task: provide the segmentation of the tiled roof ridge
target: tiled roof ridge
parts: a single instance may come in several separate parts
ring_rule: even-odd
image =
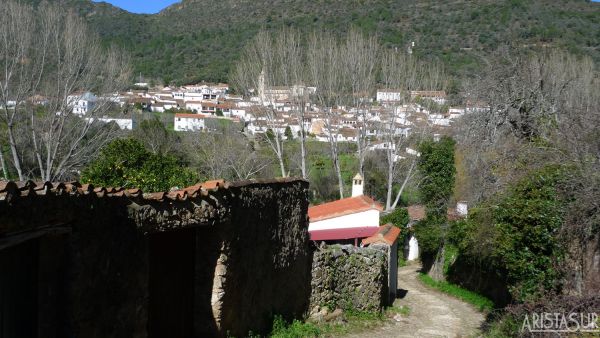
[[[297,181],[307,181],[300,178],[274,178],[272,179],[249,180],[230,182],[222,179],[205,181],[185,188],[162,192],[144,193],[140,188],[110,187],[97,187],[91,184],[83,184],[77,181],[60,182],[40,181],[10,181],[0,180],[0,201],[7,200],[17,197],[25,197],[31,195],[43,196],[51,193],[55,195],[69,194],[72,195],[95,195],[98,197],[116,197],[139,198],[146,200],[161,201],[165,200],[180,201],[184,201],[189,198],[193,198],[202,196],[206,196],[211,192],[215,192],[222,189],[228,189],[231,187],[242,187],[248,185],[258,184],[289,183]]]
[[[309,207],[309,216],[312,221],[318,221],[333,218],[364,211],[376,209],[376,210],[383,211],[382,205],[370,197],[365,195],[360,195],[358,196],[350,197]]]
[[[362,240],[362,246],[377,243],[385,243],[391,246],[396,240],[400,236],[401,230],[390,223],[380,226],[378,231],[373,235],[369,237]]]

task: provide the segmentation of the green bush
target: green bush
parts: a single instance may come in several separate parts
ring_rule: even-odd
[[[272,333],[271,331],[270,337],[279,338],[294,338],[315,337],[319,336],[321,333],[319,329],[316,325],[295,320],[289,324],[280,316],[275,316],[273,323]]]
[[[406,208],[396,208],[390,213],[385,215],[380,218],[380,224],[383,225],[390,223],[397,227],[401,229],[405,229],[409,221],[409,216]]]
[[[406,208],[396,208],[390,213],[381,217],[380,220],[380,224],[383,225],[390,223],[397,227],[401,230],[400,235],[398,239],[398,267],[406,266],[406,261],[404,257],[404,244],[412,232],[407,226],[409,222],[409,217],[408,212]]]
[[[468,220],[453,223],[448,232],[448,241],[457,248],[459,254],[476,264],[490,267],[500,275],[507,277],[508,287],[512,297],[518,301],[527,301],[537,299],[548,291],[557,291],[560,287],[560,282],[562,275],[560,267],[564,254],[561,248],[558,233],[564,222],[564,201],[560,188],[564,178],[565,170],[557,167],[549,167],[531,173],[502,195],[472,211]]]
[[[181,166],[175,157],[167,155],[153,154],[147,151],[141,143],[134,139],[117,139],[104,148],[97,159],[92,162],[82,173],[81,178],[82,182],[89,183],[99,186],[133,188],[139,188],[147,192],[168,191],[175,186],[180,188],[197,183],[198,179],[196,175],[188,169]]]
[[[516,185],[493,210],[496,233],[493,255],[508,272],[508,277],[513,283],[510,288],[512,295],[519,300],[526,300],[540,296],[544,290],[553,290],[558,287],[557,283],[560,278],[560,273],[557,267],[563,256],[558,233],[564,221],[564,204],[558,192],[558,188],[563,178],[563,171],[555,167],[550,167],[533,173]]]
[[[422,143],[419,148],[421,155],[418,162],[418,168],[423,179],[420,188],[421,196],[426,205],[426,218],[415,225],[415,233],[418,240],[421,253],[425,256],[435,256],[441,246],[444,245],[447,220],[446,217],[446,207],[449,199],[452,194],[455,180],[455,175],[456,171],[454,163],[454,153],[455,141],[449,137],[443,137],[437,142],[430,139]]]
[[[426,219],[420,221],[414,225],[415,236],[418,240],[419,245],[419,249],[422,255],[428,256],[432,257],[436,255],[438,251],[444,242],[444,225],[446,221],[445,218],[434,214],[430,215],[428,214]]]
[[[421,155],[418,162],[418,168],[423,177],[423,181],[420,186],[420,190],[422,198],[427,206],[427,211],[428,215],[433,212],[445,214],[445,209],[447,202],[453,191],[456,170],[454,164],[454,151],[455,141],[449,137],[442,137],[438,143],[430,139],[422,143],[419,148]]]

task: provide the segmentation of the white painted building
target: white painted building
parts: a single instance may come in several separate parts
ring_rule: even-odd
[[[93,94],[89,92],[83,93],[75,93],[67,97],[67,100],[71,108],[73,113],[77,115],[85,115],[89,113],[96,105],[97,101],[97,97]]]
[[[364,182],[358,174],[353,181],[353,190],[352,197],[339,200],[315,206],[309,207],[309,232],[311,240],[318,241],[354,241],[354,245],[358,245],[358,240],[364,238],[371,236],[377,232],[379,228],[379,222],[380,212],[384,209],[381,205],[369,197],[362,195]]]
[[[381,89],[383,90],[378,90],[376,94],[376,100],[379,102],[392,102],[401,101],[402,97],[402,94],[400,90]]]
[[[120,129],[125,130],[132,130],[133,128],[133,121],[130,117],[129,119],[125,118],[108,118],[104,117],[106,118],[99,118],[100,121],[107,123],[114,122],[118,125]]]
[[[202,111],[202,102],[200,101],[187,101],[185,104],[186,109],[190,111],[198,112],[198,113]]]
[[[92,123],[95,121],[99,121],[105,123],[109,123],[113,122],[117,124],[120,129],[125,130],[132,130],[133,128],[133,121],[132,119],[122,118],[112,118],[104,117],[102,118],[85,118],[85,119],[88,123]]]
[[[174,131],[201,131],[206,128],[205,124],[205,120],[206,116],[201,114],[175,114],[174,121]]]

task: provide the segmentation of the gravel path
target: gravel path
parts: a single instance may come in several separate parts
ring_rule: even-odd
[[[461,337],[478,337],[479,329],[484,320],[484,315],[468,304],[423,285],[417,278],[420,265],[414,264],[398,269],[398,288],[405,290],[405,295],[395,301],[394,306],[409,306],[410,314],[399,321],[391,320],[381,327],[356,334],[347,335],[346,337],[423,337],[427,338],[442,337],[456,338]]]

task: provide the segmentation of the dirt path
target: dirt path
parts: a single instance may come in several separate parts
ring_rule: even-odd
[[[464,337],[478,337],[479,328],[484,320],[483,314],[477,311],[470,305],[425,286],[417,278],[420,266],[416,264],[398,269],[398,288],[406,291],[404,296],[395,301],[394,306],[408,306],[411,313],[400,321],[391,320],[383,326],[376,329],[346,336],[355,338],[364,337],[445,337],[453,338]]]

